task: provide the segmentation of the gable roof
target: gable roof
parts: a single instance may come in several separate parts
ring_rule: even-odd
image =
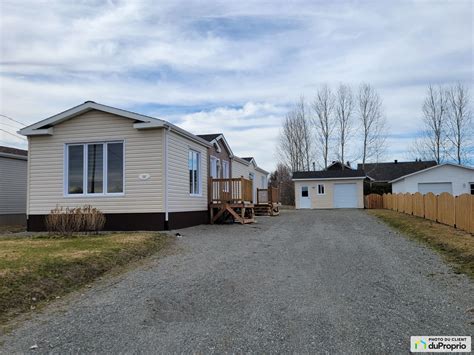
[[[222,141],[226,148],[229,153],[231,159],[234,155],[230,146],[222,133],[216,133],[214,134],[208,134],[198,135],[198,137],[199,137],[209,142],[209,143],[219,145],[218,142],[219,140]]]
[[[27,160],[28,152],[27,150],[24,150],[11,147],[4,146],[0,146],[0,156],[10,158],[18,159],[23,160]]]
[[[340,163],[342,162],[338,161],[334,161],[329,165],[327,166],[326,170],[343,170],[342,168],[344,164],[344,166],[345,169],[352,169],[350,165]]]
[[[329,170],[315,171],[293,172],[293,180],[312,180],[341,179],[362,179],[366,178],[366,173],[362,170],[343,169],[345,170]]]
[[[451,166],[457,168],[463,169],[470,170],[474,172],[474,168],[473,168],[466,166],[450,163],[445,163],[438,165],[434,166],[418,171],[400,177],[390,181],[390,183],[393,183],[404,179],[408,177],[424,173],[428,171],[432,170],[446,166]]]
[[[197,135],[200,137],[208,141],[209,142],[211,142],[223,134],[221,133],[218,133],[214,134],[207,134]]]
[[[210,146],[209,142],[185,130],[166,121],[148,116],[109,106],[90,101],[86,101],[86,102],[33,124],[18,131],[18,133],[26,136],[47,135],[53,135],[55,125],[73,118],[89,111],[96,110],[112,114],[129,119],[134,120],[133,128],[138,129],[165,128],[207,147]]]
[[[436,161],[417,161],[401,162],[396,161],[392,162],[372,163],[365,164],[364,169],[368,176],[369,176],[375,181],[387,182],[398,178],[405,175],[409,174],[431,167],[436,166]],[[362,164],[358,164],[358,169],[362,170]]]
[[[252,164],[255,166],[255,170],[257,170],[264,174],[268,175],[269,173],[269,172],[259,167],[253,157],[247,157],[243,158],[235,156],[232,158],[236,161],[248,166],[251,164]]]

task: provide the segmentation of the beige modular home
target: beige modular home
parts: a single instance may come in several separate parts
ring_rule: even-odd
[[[253,201],[257,201],[257,189],[268,189],[268,177],[269,173],[258,166],[254,158],[250,157],[241,158],[234,156],[232,160],[232,177],[235,178],[243,177],[252,181]]]
[[[100,209],[106,216],[106,230],[158,230],[179,228],[208,222],[207,182],[208,178],[208,150],[210,143],[166,121],[88,101],[82,104],[22,129],[20,133],[28,137],[29,148],[27,201],[26,208],[28,230],[37,231],[45,229],[45,217],[55,206],[72,207],[89,204]]]
[[[364,208],[363,191],[363,182],[367,175],[361,170],[343,169],[345,170],[331,170],[319,171],[297,172],[293,173],[293,178],[295,189],[295,203],[296,209],[322,209],[345,208]]]

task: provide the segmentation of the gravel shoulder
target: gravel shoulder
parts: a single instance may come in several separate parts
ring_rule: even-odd
[[[473,330],[471,310],[474,306],[474,284],[464,275],[456,274],[435,252],[399,234],[362,210],[323,210],[319,211],[283,211],[280,217],[260,217],[255,225],[205,225],[181,230],[182,237],[177,240],[175,253],[151,259],[141,266],[121,275],[97,282],[91,287],[47,307],[44,311],[17,325],[11,333],[0,337],[0,354],[28,352],[32,345],[38,345],[34,353],[123,352],[264,352],[397,353],[409,351],[409,336],[414,335],[471,335]]]

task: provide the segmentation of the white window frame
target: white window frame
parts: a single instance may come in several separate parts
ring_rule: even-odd
[[[471,195],[474,195],[474,183],[472,182],[470,183],[469,184],[469,189],[470,187],[469,192]]]
[[[317,194],[320,195],[325,195],[325,185],[323,184],[318,184],[317,187]],[[321,194],[320,191],[320,187],[321,185],[323,191]]]
[[[64,197],[72,198],[79,197],[79,198],[86,197],[104,197],[125,196],[125,142],[119,140],[117,141],[99,141],[75,143],[66,143],[64,146],[64,164],[63,191]],[[101,144],[103,145],[103,187],[101,193],[88,193],[88,169],[88,145]],[[108,153],[107,144],[121,143],[123,151],[122,156],[123,160],[122,167],[122,192],[110,193],[106,192],[108,184]],[[69,146],[83,146],[83,193],[79,194],[69,194],[69,173],[68,169],[69,163]]]
[[[189,152],[196,153],[197,155],[197,161],[198,165],[197,166],[197,176],[198,192],[194,191],[194,192],[189,191],[189,195],[191,196],[200,197],[202,196],[202,186],[201,181],[202,169],[201,156],[201,152],[198,151],[194,149],[189,149],[188,154],[188,160],[187,165],[188,173],[189,175]],[[188,188],[189,190],[189,186],[188,184]]]
[[[216,172],[215,170],[216,176],[212,176],[212,178],[216,178],[214,179],[220,178],[219,173],[219,158],[218,158],[214,156],[210,156],[210,167],[209,171],[211,176],[214,173],[212,172],[213,166],[213,162],[215,162],[215,164]]]
[[[227,179],[230,178],[230,171],[229,166],[230,166],[228,161],[224,160],[222,160],[222,177]]]

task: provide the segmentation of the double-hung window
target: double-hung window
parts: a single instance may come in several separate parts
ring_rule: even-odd
[[[470,183],[470,194],[473,195],[474,195],[474,183]]]
[[[324,195],[325,193],[325,188],[324,184],[318,184],[318,195]]]
[[[230,177],[229,170],[229,162],[224,160],[222,160],[222,178],[224,178],[228,179]]]
[[[193,150],[189,150],[188,157],[189,181],[189,191],[191,195],[201,195],[200,183],[201,175],[200,153]]]
[[[66,173],[65,190],[66,195],[74,196],[81,195],[111,195],[124,193],[124,147],[123,142],[103,142],[99,143],[70,144],[66,145],[66,160],[65,169]]]
[[[219,163],[219,159],[213,156],[211,156],[210,159],[210,174],[211,178],[219,178],[219,168],[218,170]]]

